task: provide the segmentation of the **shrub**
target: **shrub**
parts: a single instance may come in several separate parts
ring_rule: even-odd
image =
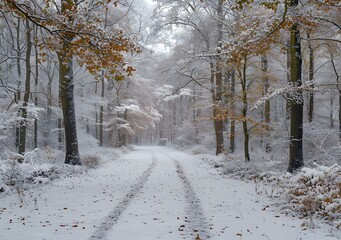
[[[318,217],[324,220],[333,223],[338,223],[341,219],[341,183],[340,179],[341,173],[341,167],[337,165],[334,165],[330,167],[325,167],[316,165],[316,168],[303,168],[301,171],[293,180],[291,189],[288,191],[289,195],[289,205],[296,211],[305,216],[308,216],[314,214]],[[333,224],[337,227],[340,228],[339,224]]]
[[[208,152],[202,147],[198,146],[192,149],[192,155],[204,154]]]
[[[82,156],[81,161],[82,161],[82,165],[85,166],[85,167],[90,169],[91,168],[95,168],[100,165],[100,157],[97,155],[85,154],[87,155]]]

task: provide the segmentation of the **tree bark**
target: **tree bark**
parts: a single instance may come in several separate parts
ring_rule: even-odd
[[[75,165],[81,165],[79,154],[78,145],[76,123],[75,111],[74,100],[74,93],[73,74],[73,70],[72,57],[67,57],[59,54],[58,58],[59,60],[59,76],[60,94],[64,125],[65,146],[66,150],[65,163]],[[64,51],[68,48],[66,43],[64,43]]]
[[[271,148],[269,140],[270,136],[270,101],[268,98],[265,102],[264,107],[264,121],[266,133],[265,136],[266,137],[265,142],[265,151],[267,152],[271,152]],[[264,92],[265,96],[268,92],[269,86],[268,70],[268,62],[267,57],[266,55],[262,55],[261,60],[262,75],[262,79],[264,86]]]
[[[314,50],[312,46],[310,40],[308,44],[309,52],[309,79],[311,88],[314,88],[314,81],[313,83],[314,77]],[[314,102],[314,93],[311,89],[311,91],[309,91],[309,102],[308,117],[308,121],[311,122],[313,121]],[[310,39],[310,35],[308,33],[307,38]]]
[[[103,146],[103,138],[104,140],[103,134],[104,136],[103,131],[104,111],[104,107],[102,103],[100,106],[99,127],[99,146]],[[101,94],[102,102],[104,99],[105,92],[104,83],[105,85],[104,76],[104,71],[102,71],[101,86]],[[108,13],[107,15],[108,9],[109,8],[106,8],[105,13],[104,29],[106,29],[107,25],[107,19]]]
[[[60,96],[62,108],[64,124],[65,146],[66,150],[65,163],[75,165],[81,165],[78,147],[76,121],[74,99],[74,86],[73,79],[74,81],[73,70],[73,59],[72,52],[70,47],[70,43],[74,37],[70,34],[65,34],[62,48],[58,54],[59,68],[59,76]],[[63,15],[67,10],[75,6],[75,3],[71,0],[62,0],[61,4],[62,6],[61,11]]]
[[[291,112],[290,127],[290,146],[289,161],[288,172],[292,172],[300,168],[304,165],[303,156],[303,104],[304,106],[303,98],[301,90],[297,90],[295,94],[295,98],[290,99]],[[300,31],[299,28],[298,23],[294,23],[291,28],[290,31],[290,79],[293,87],[300,87],[302,84],[302,68],[301,45]],[[298,0],[291,0],[291,6],[296,8],[298,4]]]
[[[213,120],[215,133],[216,143],[216,155],[217,155],[223,152],[224,148],[223,137],[223,122],[220,117],[219,114],[221,106],[221,92],[220,95],[220,102],[219,99],[219,94],[217,93],[221,87],[221,81],[219,86],[218,87],[219,81],[218,79],[218,85],[216,78],[220,77],[221,73],[219,74],[214,72],[214,65],[212,61],[211,63],[211,90],[213,106]]]
[[[17,46],[16,53],[16,61],[18,77],[19,80],[18,81],[17,91],[16,95],[17,101],[20,101],[21,97],[21,69],[20,60],[21,56],[20,37],[20,26],[21,20],[19,17],[18,20],[16,28],[16,48]],[[15,146],[18,147],[19,147],[20,141],[20,122],[18,122],[18,123],[15,130]],[[20,110],[19,108],[18,114],[20,115]]]
[[[46,65],[47,70],[47,72],[46,70],[48,80],[47,87],[47,101],[46,106],[47,112],[46,117],[47,127],[44,135],[46,140],[45,141],[45,145],[48,146],[50,141],[49,137],[50,133],[51,120],[52,110],[52,100],[53,96],[52,91],[52,80],[53,82],[55,72],[54,69],[51,68],[53,62],[50,58],[47,62],[47,67]],[[58,98],[58,103],[60,102],[59,99],[59,95]],[[58,123],[57,124],[57,128],[59,128]],[[58,129],[58,133],[59,135],[59,131]],[[55,63],[54,66],[55,68]],[[59,106],[60,108],[60,103]]]
[[[103,146],[103,123],[104,111],[104,107],[102,103],[100,106],[99,123],[99,146]],[[104,74],[102,74],[101,85],[101,95],[103,101],[104,99],[104,94],[105,90],[104,85]]]
[[[341,142],[341,88],[340,83],[341,75],[339,75],[337,68],[335,64],[334,57],[333,53],[332,52],[330,53],[331,57],[331,61],[333,70],[336,76],[336,81],[337,89],[339,94],[338,98],[339,106],[338,112],[339,128],[339,139]],[[333,116],[332,109],[333,111],[333,106],[331,106],[331,124],[333,128],[333,121],[332,114]],[[331,105],[333,105],[333,99],[331,99]]]
[[[20,108],[21,113],[20,130],[19,146],[19,150],[18,153],[20,154],[24,154],[26,150],[26,142],[27,120],[27,108],[30,95],[31,72],[31,66],[30,62],[32,46],[31,37],[31,31],[30,27],[29,20],[26,20],[26,40],[27,44],[25,62],[26,67],[25,86],[25,90],[23,100],[23,105],[21,109]]]
[[[290,38],[287,44],[287,50],[286,54],[287,60],[286,65],[287,63],[287,80],[289,84],[290,82],[290,78],[291,60],[291,55]],[[290,104],[290,96],[289,92],[286,96],[286,100],[285,119],[286,126],[288,126],[288,123],[290,119],[290,115],[291,109]]]
[[[37,92],[38,81],[39,77],[39,73],[38,56],[38,48],[37,44],[34,45],[35,49],[35,91]],[[39,119],[35,118],[34,123],[34,148],[37,148],[38,146],[38,120]],[[35,105],[37,108],[38,104],[38,95],[36,92],[35,97]],[[35,38],[37,38],[37,28],[35,28]]]
[[[231,93],[230,100],[231,108],[230,108],[232,112],[235,112],[235,107],[236,109],[235,102],[235,70],[232,70],[231,73]],[[234,116],[231,120],[230,129],[230,142],[229,151],[232,153],[234,153],[235,149],[235,118]]]
[[[220,55],[220,51],[217,51],[218,55],[216,58],[216,71],[211,71],[211,79],[214,83],[213,114],[214,122],[214,126],[216,138],[216,155],[221,154],[224,150],[223,126],[224,124],[221,114],[220,114],[222,106],[222,66],[223,62]],[[223,1],[219,0],[217,10],[218,21],[217,26],[217,32],[218,36],[217,43],[217,47],[221,47],[222,35],[223,11]],[[213,64],[210,66],[213,67]]]
[[[97,109],[97,103],[95,103],[95,110],[96,108],[95,115],[95,138],[98,139],[99,139],[99,134],[98,127],[99,121]],[[98,82],[96,82],[95,85],[95,95],[97,95],[98,89]]]
[[[244,157],[246,162],[249,162],[250,160],[249,147],[249,134],[247,120],[248,101],[247,96],[247,81],[246,74],[247,62],[247,58],[246,53],[244,57],[243,71],[241,75],[242,96],[243,107],[242,109],[243,123],[244,143]]]
[[[333,114],[334,116],[333,110],[334,106],[333,102],[333,98],[331,98],[330,103],[330,128],[333,129],[334,127]]]

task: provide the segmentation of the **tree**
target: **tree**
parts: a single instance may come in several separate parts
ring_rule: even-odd
[[[73,60],[76,55],[79,64],[87,68],[89,72],[95,75],[104,68],[106,77],[112,76],[117,81],[123,80],[125,75],[131,75],[134,70],[130,65],[125,62],[123,53],[133,51],[140,52],[139,47],[120,29],[114,29],[111,31],[106,31],[100,26],[103,21],[100,15],[109,5],[111,1],[93,1],[86,6],[82,1],[62,0],[60,5],[55,4],[52,8],[50,1],[46,0],[39,2],[32,1],[28,4],[9,0],[5,0],[1,7],[16,14],[20,17],[29,21],[40,28],[47,36],[44,40],[41,40],[40,45],[56,52],[58,56],[59,68],[59,73],[60,95],[64,121],[64,129],[66,149],[65,163],[74,164],[81,164],[78,149],[73,89]]]
[[[24,154],[26,149],[26,131],[28,123],[27,118],[27,112],[28,104],[31,92],[30,88],[31,82],[31,62],[30,64],[31,56],[32,45],[31,34],[31,30],[30,23],[26,18],[26,41],[27,45],[25,61],[26,70],[25,77],[25,88],[22,106],[20,109],[21,114],[19,142],[19,149],[18,153],[20,154]]]
[[[224,149],[224,141],[223,132],[224,122],[222,117],[220,113],[222,106],[222,101],[223,101],[222,97],[223,93],[222,85],[223,79],[222,81],[223,69],[223,60],[221,56],[220,57],[221,52],[220,48],[222,47],[223,33],[223,21],[224,17],[223,8],[223,0],[218,0],[217,9],[216,8],[217,16],[217,46],[216,67],[214,75],[215,75],[215,81],[214,85],[216,90],[212,94],[213,102],[214,106],[213,107],[213,117],[216,139],[216,155],[223,153]]]
[[[249,133],[247,116],[248,104],[248,98],[247,93],[248,95],[247,82],[247,76],[246,72],[247,68],[247,57],[248,59],[247,53],[244,53],[242,62],[242,71],[239,71],[240,81],[242,89],[242,121],[244,137],[244,157],[246,162],[250,161],[249,146]]]
[[[314,88],[314,50],[311,41],[308,42],[309,56],[309,79],[311,87]],[[308,121],[311,122],[313,121],[314,102],[314,92],[312,91],[310,91],[308,97],[309,95],[309,99],[308,116]],[[307,36],[308,40],[310,38],[310,34],[308,32]]]
[[[293,87],[297,87],[297,90],[291,98],[290,101],[290,143],[289,162],[288,171],[291,172],[300,168],[304,165],[303,160],[303,108],[304,102],[302,94],[302,90],[298,89],[302,86],[302,64],[301,43],[301,39],[299,25],[297,19],[293,15],[294,21],[290,29],[290,81]],[[290,5],[295,12],[298,6],[298,0],[291,0]]]
[[[265,140],[265,151],[270,153],[271,149],[270,143],[268,138],[270,137],[270,116],[271,112],[270,103],[270,99],[268,99],[265,101],[264,108],[264,121],[266,134],[265,135],[266,139]],[[264,86],[264,94],[266,95],[268,94],[270,83],[269,85],[268,70],[268,60],[266,54],[263,54],[261,57],[261,65],[262,75],[262,79]]]
[[[66,152],[65,163],[75,165],[81,165],[81,162],[78,149],[77,133],[75,112],[74,99],[74,88],[73,61],[72,46],[71,44],[75,36],[71,33],[67,32],[62,34],[62,45],[59,51],[57,52],[59,65],[59,76],[60,98],[63,115]],[[75,9],[77,4],[71,0],[61,0],[61,14],[64,15],[68,22],[72,22],[73,20],[72,14],[76,13]]]
[[[210,81],[211,86],[210,89],[212,104],[212,119],[215,132],[216,152],[217,155],[223,153],[224,149],[224,127],[223,90],[223,83],[224,57],[221,53],[222,43],[224,32],[226,26],[224,21],[225,15],[225,5],[223,0],[211,1],[201,1],[203,2],[182,0],[183,1],[159,1],[158,8],[159,17],[161,21],[158,25],[158,29],[162,29],[166,26],[180,26],[190,32],[196,37],[196,41],[200,41],[200,46],[195,46],[194,53],[188,61],[184,63],[181,70],[186,69],[191,65],[191,61],[197,57],[205,58],[209,65],[210,70],[205,78]],[[195,81],[201,87],[206,84],[201,85],[198,80],[193,78],[193,76],[183,72],[182,76],[188,76],[187,82]],[[168,7],[174,10],[162,12],[163,9]],[[183,52],[188,52],[188,46],[184,46]],[[192,45],[198,43],[191,41]]]

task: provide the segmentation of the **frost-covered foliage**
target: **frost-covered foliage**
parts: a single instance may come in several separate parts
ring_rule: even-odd
[[[87,148],[81,148],[81,157],[83,166],[75,166],[64,164],[64,152],[48,147],[45,149],[37,149],[27,152],[24,156],[10,151],[5,152],[0,155],[0,193],[9,193],[13,190],[18,189],[28,189],[40,184],[47,184],[56,179],[63,177],[69,177],[86,172],[88,169],[95,168],[104,163],[116,160],[123,152],[128,150],[119,149],[101,148],[100,154],[96,151],[97,143],[93,143],[90,137],[90,141],[83,140]],[[81,147],[83,142],[81,141]]]
[[[89,154],[85,154],[87,155],[83,155],[81,158],[82,165],[86,167],[87,168],[93,168],[98,167],[99,163],[100,165],[100,160],[101,160],[99,156],[97,155],[91,154],[93,155]]]
[[[319,218],[334,225],[337,228],[341,229],[341,167],[337,165],[330,166],[330,167],[316,165],[316,168],[303,168],[298,174],[291,177],[283,184],[288,190],[288,197],[289,203],[285,206],[293,211],[297,212],[304,216],[314,215]]]
[[[326,166],[320,165],[316,163],[312,163],[310,167],[305,167],[293,174],[285,172],[286,162],[265,159],[248,163],[237,159],[242,159],[240,156],[231,154],[227,157],[223,155],[215,156],[204,151],[200,148],[195,147],[191,150],[193,155],[197,155],[197,158],[210,164],[212,168],[216,168],[227,177],[241,180],[254,182],[256,194],[265,194],[277,209],[277,210],[286,215],[297,216],[305,219],[302,228],[317,228],[320,221],[331,225],[334,229],[341,229],[341,167],[337,164]]]
[[[116,83],[115,89],[117,90],[117,96],[112,108],[113,117],[109,120],[107,130],[116,130],[129,136],[137,135],[148,129],[155,129],[157,124],[160,120],[161,116],[156,107],[156,95],[154,85],[155,84],[153,80],[146,79],[138,75],[125,79],[125,83]]]
[[[204,148],[200,146],[197,146],[192,149],[192,154],[195,155],[202,154],[206,153],[206,152],[205,148]]]
[[[12,190],[10,189],[27,189],[31,186],[37,184],[45,184],[49,182],[62,176],[70,175],[82,172],[83,167],[67,165],[46,164],[39,164],[28,162],[20,163],[15,159],[11,159],[0,160],[0,192],[7,192]]]

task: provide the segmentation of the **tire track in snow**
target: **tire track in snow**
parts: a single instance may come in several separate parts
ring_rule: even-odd
[[[176,167],[176,171],[183,184],[184,188],[185,198],[187,202],[187,206],[185,212],[187,216],[186,222],[184,230],[188,235],[185,239],[193,239],[193,236],[199,235],[202,240],[210,239],[210,234],[208,225],[209,225],[207,221],[203,210],[201,206],[200,200],[197,196],[190,181],[187,177],[183,168],[178,160],[174,158],[163,152],[162,153],[167,156],[173,160]]]
[[[141,177],[138,180],[136,184],[132,185],[130,190],[123,199],[123,200],[118,203],[118,204],[103,221],[99,227],[97,228],[93,234],[90,239],[91,240],[105,239],[108,231],[117,223],[119,219],[121,214],[126,210],[132,200],[137,196],[139,192],[147,181],[152,171],[156,165],[158,163],[157,162],[153,155],[153,161],[148,168],[143,172]]]

